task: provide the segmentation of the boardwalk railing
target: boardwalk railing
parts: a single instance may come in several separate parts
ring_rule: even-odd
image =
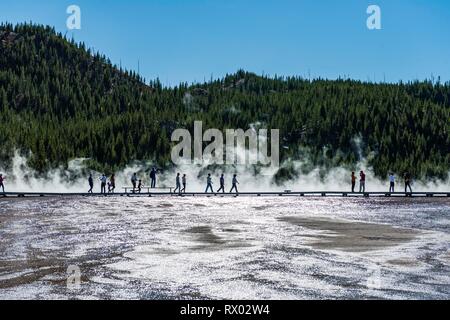
[[[421,192],[411,192],[407,193],[401,192],[396,192],[392,193],[386,192],[372,192],[356,193],[341,191],[290,191],[290,190],[275,192],[259,192],[221,193],[190,192],[182,193],[173,193],[171,189],[170,192],[151,192],[131,193],[127,192],[123,193],[73,193],[41,192],[12,192],[0,193],[0,199],[3,197],[52,197],[63,196],[67,197],[72,196],[106,196],[110,197],[115,196],[146,196],[150,197],[155,196],[233,196],[254,196],[258,197],[263,196],[275,196],[298,197],[450,197],[450,191],[446,192],[431,192],[427,191]]]

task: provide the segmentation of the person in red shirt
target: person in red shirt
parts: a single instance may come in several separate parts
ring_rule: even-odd
[[[360,192],[365,192],[365,177],[366,177],[364,172],[362,171],[360,171],[360,188],[359,192],[362,193]]]
[[[3,182],[5,179],[1,173],[0,176],[0,186],[2,189],[3,194],[5,192],[4,188],[4,184]]]
[[[115,174],[112,174],[110,178],[110,187],[108,191],[112,193],[114,193],[116,185],[115,184]]]

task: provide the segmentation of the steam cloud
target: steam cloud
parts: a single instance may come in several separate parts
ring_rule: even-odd
[[[236,172],[240,184],[238,185],[239,191],[270,191],[275,192],[287,190],[298,191],[350,191],[350,173],[348,169],[340,167],[328,169],[321,167],[315,167],[307,173],[302,173],[302,167],[311,166],[306,157],[304,160],[290,160],[283,163],[281,167],[288,165],[298,174],[294,179],[286,181],[280,184],[275,183],[274,176],[279,168],[247,166],[243,165],[235,166],[216,166],[211,164],[197,165],[186,164],[159,173],[157,177],[157,186],[162,187],[174,186],[176,173],[187,174],[187,192],[203,192],[206,187],[206,175],[211,172],[213,178],[213,187],[215,191],[219,188],[219,177],[221,173],[225,173],[225,191],[228,192],[231,187],[231,177]],[[89,189],[87,179],[90,172],[94,176],[94,192],[100,192],[100,185],[99,178],[101,173],[88,170],[85,164],[87,159],[75,159],[69,162],[67,168],[57,168],[47,173],[43,176],[39,175],[27,165],[27,158],[16,152],[9,170],[6,170],[0,166],[0,171],[6,177],[5,188],[7,192],[21,191],[26,192],[85,192]],[[149,162],[140,162],[131,164],[122,170],[116,173],[116,192],[122,191],[122,186],[131,186],[130,179],[133,173],[137,172],[139,177],[146,186],[150,186],[149,171],[153,165]],[[366,172],[366,191],[388,191],[390,183],[376,178],[366,159],[362,158],[355,167]],[[450,189],[449,184],[449,178],[445,181],[413,181],[413,191],[425,191],[446,192]],[[404,185],[397,175],[396,191],[402,191]]]

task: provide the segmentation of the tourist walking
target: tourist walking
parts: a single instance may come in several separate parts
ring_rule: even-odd
[[[223,194],[225,192],[224,185],[225,182],[224,175],[225,174],[221,174],[220,181],[220,187],[217,191],[217,193],[221,191],[221,189]]]
[[[239,184],[238,180],[237,179],[237,175],[235,174],[233,175],[232,184],[232,188],[230,190],[230,194],[233,190],[237,191],[235,192],[238,193],[237,184]]]
[[[180,194],[181,192],[181,188],[180,177],[180,173],[177,173],[176,180],[176,187],[173,192],[174,192],[174,193],[178,191]]]
[[[210,189],[212,193],[214,193],[212,185],[212,181],[211,174],[208,174],[207,179],[207,184],[206,188],[205,193],[207,193],[209,189]]]
[[[183,188],[182,188],[180,192],[182,192],[186,193],[186,174],[183,174],[182,181]]]
[[[88,193],[93,193],[93,189],[94,183],[93,179],[92,174],[90,174],[88,180],[89,185],[90,189],[89,188]]]
[[[115,184],[115,174],[112,174],[110,178],[110,188],[109,192],[114,193],[116,185]]]

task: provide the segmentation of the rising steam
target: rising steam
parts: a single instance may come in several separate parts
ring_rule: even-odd
[[[345,191],[350,189],[350,173],[348,169],[340,167],[328,169],[320,167],[314,167],[305,174],[303,168],[312,166],[306,156],[304,160],[288,160],[281,164],[281,168],[289,167],[296,174],[286,181],[276,183],[275,177],[278,168],[268,167],[239,165],[233,166],[218,166],[213,164],[195,165],[188,164],[179,166],[174,169],[159,172],[157,179],[158,186],[163,187],[174,186],[176,173],[187,174],[187,191],[204,192],[206,185],[206,175],[211,172],[213,178],[213,185],[215,192],[219,187],[219,177],[222,172],[226,175],[225,188],[227,193],[231,187],[231,180],[233,173],[238,175],[239,191],[271,191],[275,192],[287,190],[298,191]],[[9,170],[0,167],[0,171],[5,177],[5,191],[42,192],[85,192],[89,189],[87,180],[89,173],[93,174],[95,184],[93,192],[100,192],[100,185],[99,178],[102,173],[89,170],[86,165],[88,159],[75,159],[69,162],[66,168],[61,167],[48,172],[43,176],[38,174],[27,165],[27,158],[16,152]],[[152,166],[151,162],[144,163],[140,162],[132,164],[116,173],[116,192],[121,192],[123,186],[130,186],[130,179],[133,173],[137,172],[144,185],[150,185],[149,172]],[[388,182],[376,178],[366,159],[362,158],[354,167],[366,172],[366,191],[388,191]],[[445,181],[414,181],[413,186],[413,191],[449,191],[449,178]],[[397,179],[396,191],[403,191],[401,179]]]

